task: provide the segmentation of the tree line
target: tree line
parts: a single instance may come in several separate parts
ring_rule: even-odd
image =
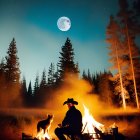
[[[128,0],[119,0],[119,12],[115,15],[110,15],[110,20],[106,29],[106,40],[108,44],[109,56],[110,57],[109,61],[112,65],[109,71],[105,70],[102,72],[93,73],[88,69],[87,71],[83,71],[81,77],[78,63],[74,59],[75,53],[70,39],[67,38],[59,53],[60,57],[58,62],[56,65],[51,61],[47,74],[45,68],[43,71],[41,76],[41,80],[39,82],[39,75],[37,75],[33,84],[30,80],[29,86],[26,83],[26,77],[21,78],[21,75],[17,48],[15,38],[13,38],[10,44],[7,52],[7,56],[1,60],[0,67],[0,105],[1,107],[9,105],[12,107],[17,107],[20,103],[26,107],[44,107],[45,103],[53,97],[53,93],[63,86],[66,81],[67,74],[70,78],[77,77],[77,79],[82,79],[88,82],[92,87],[92,88],[89,94],[94,94],[98,95],[101,102],[105,102],[109,105],[114,105],[117,107],[121,107],[126,108],[126,106],[131,106],[139,108],[140,85],[140,50],[138,46],[139,42],[138,42],[140,31],[140,12],[139,8],[140,4],[140,1],[133,0],[133,4],[129,5]]]

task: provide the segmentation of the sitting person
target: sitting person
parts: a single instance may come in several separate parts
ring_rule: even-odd
[[[65,136],[63,135],[68,135],[68,136],[70,135],[72,140],[73,138],[74,140],[74,135],[77,134],[81,134],[82,128],[82,116],[81,112],[77,109],[76,110],[75,105],[78,105],[78,102],[73,100],[73,98],[68,98],[67,101],[64,102],[63,105],[67,104],[68,108],[68,112],[67,110],[66,115],[63,121],[62,120],[62,125],[56,128],[55,131],[56,136],[60,139],[58,140],[66,140]]]

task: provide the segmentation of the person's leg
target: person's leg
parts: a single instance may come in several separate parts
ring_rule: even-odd
[[[56,136],[60,139],[58,140],[66,140],[65,136],[63,135],[72,136],[73,137],[73,133],[74,134],[72,129],[69,128],[69,127],[66,127],[62,128],[56,128],[55,131]],[[72,139],[73,139],[73,138],[72,138]]]
[[[74,130],[72,130],[71,133],[71,140],[73,140],[77,139],[82,140],[82,133],[78,131]]]
[[[55,131],[56,136],[60,139],[58,140],[66,140],[65,136],[64,135],[64,128],[56,128]]]

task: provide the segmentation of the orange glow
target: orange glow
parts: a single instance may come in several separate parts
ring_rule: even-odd
[[[96,134],[95,129],[96,128],[102,132],[102,134],[105,130],[104,125],[96,121],[93,117],[89,112],[88,108],[85,107],[85,105],[82,106],[84,106],[84,110],[83,123],[83,133],[85,133],[94,134],[93,137],[95,137],[95,133],[94,135],[95,132]]]
[[[44,135],[44,133],[43,129],[37,134],[36,138],[40,140],[45,140],[45,138],[50,139],[50,137],[48,133],[46,131]]]

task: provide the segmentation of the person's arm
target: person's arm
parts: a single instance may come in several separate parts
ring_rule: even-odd
[[[69,116],[68,112],[67,112],[65,117],[63,121],[62,122],[62,126],[64,127],[69,125]]]

